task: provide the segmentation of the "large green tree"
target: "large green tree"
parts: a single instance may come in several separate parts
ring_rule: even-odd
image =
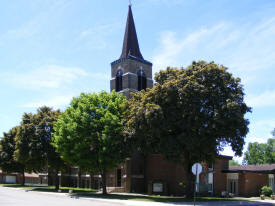
[[[24,114],[19,128],[15,140],[15,160],[26,166],[27,171],[36,172],[44,172],[48,169],[48,174],[55,173],[55,185],[57,190],[59,188],[58,173],[64,164],[61,159],[59,154],[55,152],[55,149],[52,145],[53,123],[57,118],[60,113],[61,112],[45,106],[40,108],[39,108],[35,114],[29,113]]]
[[[75,166],[94,172],[100,173],[102,177],[103,193],[106,194],[106,174],[109,170],[114,169],[117,165],[123,161],[127,154],[127,140],[123,135],[123,127],[121,119],[124,109],[123,105],[126,100],[124,96],[113,91],[111,94],[104,92],[89,94],[82,93],[79,97],[73,99],[70,106],[59,117],[56,123],[55,122],[54,144],[64,160]]]
[[[265,163],[270,164],[274,164],[275,162],[275,139],[273,138],[269,138],[271,139],[268,139],[265,149],[265,152],[264,157]]]
[[[225,67],[212,63],[201,62],[193,62],[190,66],[185,69],[175,69],[169,68],[156,74],[155,79],[156,83],[154,87],[140,93],[132,94],[132,98],[129,100],[128,107],[129,112],[126,124],[128,135],[135,139],[139,149],[154,152],[159,152],[168,160],[180,163],[183,159],[183,163],[187,176],[187,184],[186,191],[190,193],[192,186],[191,181],[194,177],[191,173],[191,167],[193,163],[204,161],[213,161],[225,145],[230,145],[237,156],[241,155],[244,143],[244,139],[248,131],[248,121],[244,116],[251,109],[244,103],[244,92],[239,78],[235,78],[229,73]]]
[[[243,164],[264,164],[265,162],[265,158],[266,144],[262,143],[255,142],[253,143],[249,143],[248,148],[248,150],[244,153],[244,157]]]
[[[257,142],[249,143],[248,148],[244,155],[243,164],[274,164],[275,162],[275,139],[273,138],[271,138],[267,140],[267,143],[259,143]]]
[[[18,172],[22,174],[24,180],[24,165],[23,165],[18,162],[14,160],[15,142],[15,137],[17,133],[18,129],[18,127],[13,127],[8,133],[4,133],[4,135],[2,139],[0,141],[0,167],[2,170],[3,171],[7,173]]]
[[[52,172],[55,178],[54,179],[55,187],[57,191],[59,188],[59,179],[58,174],[60,170],[64,168],[65,164],[61,159],[59,154],[57,153],[55,148],[52,144],[53,141],[52,136],[54,131],[53,129],[53,125],[56,120],[60,114],[60,110],[53,110],[52,108],[45,106],[38,108],[36,115],[34,113],[33,123],[36,129],[33,135],[32,146],[31,150],[33,151],[31,159],[36,162],[40,162],[39,170],[44,170],[46,166],[48,173],[48,177],[50,181]]]
[[[36,162],[32,162],[30,158],[30,154],[31,138],[32,135],[35,131],[35,127],[33,127],[31,123],[33,116],[31,113],[25,113],[22,118],[22,120],[20,126],[18,126],[18,130],[15,137],[15,146],[14,157],[15,161],[25,166],[25,168],[24,166],[25,171],[31,172],[37,168],[36,166]],[[25,180],[24,173],[23,174],[23,178],[22,185],[26,184],[25,183]]]

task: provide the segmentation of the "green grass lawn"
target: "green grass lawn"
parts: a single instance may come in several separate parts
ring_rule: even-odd
[[[24,186],[16,184],[0,184],[0,186],[7,187],[17,188],[29,190],[35,191],[48,192],[59,192],[55,190],[55,186],[41,185],[26,185]],[[97,190],[91,189],[78,188],[68,187],[60,187],[61,192],[63,193],[67,193],[70,191],[68,190],[73,190],[74,193],[78,193],[78,192],[82,194],[94,192],[98,191]]]
[[[192,199],[181,197],[162,196],[156,195],[138,195],[128,194],[130,195],[124,194],[111,194],[105,195],[94,193],[87,193],[85,194],[77,193],[73,195],[84,197],[98,198],[109,199],[128,200],[142,201],[159,202],[191,202],[194,200]],[[243,198],[230,198],[212,197],[199,197],[195,200],[199,202],[206,201],[204,202],[215,201],[248,201],[247,199]]]

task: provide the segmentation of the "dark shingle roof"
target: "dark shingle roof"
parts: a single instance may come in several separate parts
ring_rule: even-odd
[[[143,57],[140,51],[139,46],[138,40],[135,27],[133,16],[131,8],[131,5],[129,5],[129,8],[127,20],[125,32],[123,46],[122,53],[120,57],[120,59],[125,58],[129,56],[133,56],[143,60]]]
[[[256,165],[247,165],[233,166],[229,166],[229,169],[224,172],[231,172],[229,173],[238,172],[253,172],[260,173],[275,172],[275,164],[260,164]]]

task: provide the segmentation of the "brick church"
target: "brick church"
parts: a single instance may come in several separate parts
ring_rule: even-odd
[[[107,187],[109,192],[129,192],[168,195],[183,195],[185,190],[181,183],[186,183],[187,176],[184,170],[183,163],[177,164],[165,161],[160,154],[151,154],[145,157],[140,154],[136,153],[128,159],[114,170],[107,174]],[[253,196],[258,195],[260,188],[264,185],[269,185],[275,191],[274,177],[275,173],[275,164],[263,165],[229,166],[229,161],[233,157],[225,156],[218,156],[214,164],[203,164],[203,171],[197,179],[198,186],[196,189],[199,193],[219,195],[224,191],[243,196]],[[153,88],[152,71],[152,63],[144,59],[140,50],[134,22],[131,6],[130,4],[128,14],[122,52],[119,59],[111,63],[111,72],[110,89],[123,94],[129,99],[131,92],[137,92],[147,88]],[[82,174],[78,167],[72,167],[65,173],[59,174],[59,182],[61,186],[73,186],[100,189],[101,185],[101,176],[94,174]],[[51,176],[46,173],[44,174],[26,174],[26,183],[31,184],[47,184]],[[20,174],[3,174],[0,169],[0,183],[19,183],[23,180]]]
[[[146,157],[139,154],[134,154],[131,159],[126,160],[126,162],[118,167],[115,171],[111,172],[107,177],[107,186],[110,191],[132,192],[145,193],[168,194],[184,194],[184,188],[180,184],[186,177],[183,166],[164,161],[161,155],[157,154],[152,154]],[[111,63],[111,72],[110,89],[123,94],[129,99],[131,92],[137,92],[147,88],[153,88],[152,71],[152,63],[144,59],[140,50],[132,12],[131,5],[129,5],[128,15],[126,25],[122,50],[122,52],[119,59]],[[222,170],[228,169],[228,161],[232,158],[223,156],[218,158],[214,166],[206,167],[200,177],[200,186],[199,191],[209,193],[219,193],[224,190],[226,190],[226,174],[222,173]]]

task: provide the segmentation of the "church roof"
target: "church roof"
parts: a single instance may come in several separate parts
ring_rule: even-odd
[[[129,8],[127,20],[125,32],[123,45],[122,52],[120,59],[125,58],[131,56],[138,58],[143,60],[143,57],[140,51],[139,46],[138,40],[135,27],[133,16],[132,12],[131,5],[129,5]]]

